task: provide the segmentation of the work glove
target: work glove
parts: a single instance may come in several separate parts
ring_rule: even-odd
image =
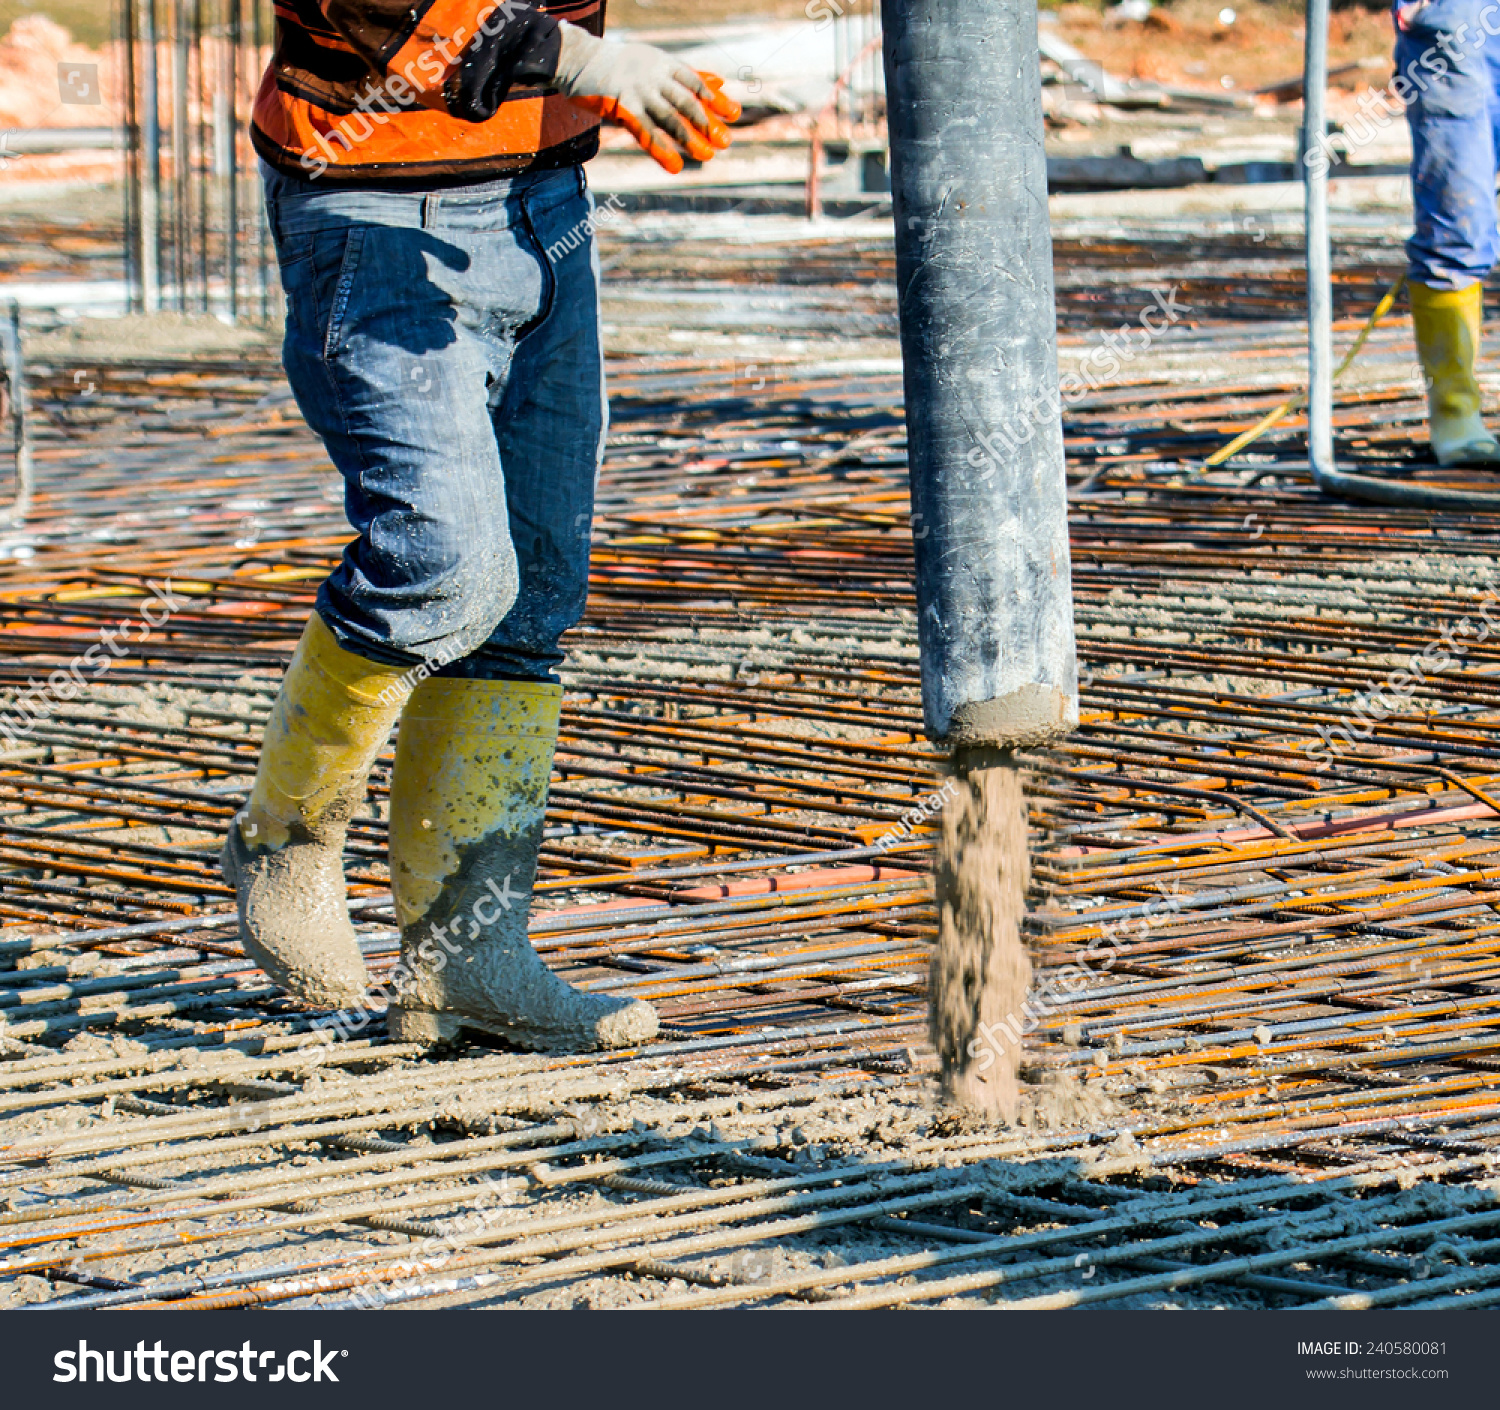
[[[616,43],[598,39],[578,27],[562,21],[560,53],[554,85],[578,105],[621,124],[662,167],[674,174],[683,170],[685,154],[702,163],[731,144],[725,122],[737,119],[741,107],[721,92],[722,81],[713,75],[700,73],[681,64],[659,48],[641,43]]]

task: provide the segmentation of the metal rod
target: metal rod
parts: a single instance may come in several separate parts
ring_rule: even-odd
[[[187,0],[172,0],[172,126],[171,135],[172,171],[173,287],[169,303],[176,311],[186,313],[188,306],[188,286],[191,263],[192,207],[191,135],[189,125],[189,71],[190,57]]]
[[[30,511],[33,496],[34,474],[29,431],[27,374],[25,364],[19,304],[12,299],[8,305],[4,331],[4,354],[7,409],[14,460],[14,499],[5,514],[10,523],[23,522]]]
[[[270,268],[269,231],[262,184],[252,174],[251,186],[254,215],[256,254],[256,289],[259,321],[264,324],[270,320]],[[267,38],[265,0],[252,0],[252,50],[254,61],[250,77],[251,83],[249,98],[253,104],[259,73],[259,66],[263,63]]]
[[[226,314],[231,323],[237,322],[239,311],[240,216],[239,203],[239,98],[240,50],[243,38],[241,0],[226,0],[225,84],[228,108],[228,131],[225,148],[227,166],[225,174],[225,241]]]
[[[210,273],[210,210],[212,190],[213,155],[210,124],[212,81],[205,48],[205,0],[193,0],[192,25],[197,85],[196,98],[198,109],[196,129],[197,266],[198,308],[204,314],[211,312]]]
[[[141,214],[141,177],[142,143],[139,119],[139,96],[137,85],[138,20],[135,0],[121,0],[120,21],[124,98],[122,114],[124,262],[127,292],[126,313],[143,312],[144,304]]]
[[[927,879],[939,755],[923,742],[900,379],[788,361],[775,396],[757,398],[712,362],[651,352],[611,359],[616,430],[602,467],[590,607],[570,651],[563,733],[532,932],[545,963],[580,985],[656,994],[666,1032],[643,1053],[529,1055],[472,1048],[424,1061],[386,1042],[378,999],[348,1038],[332,1015],[283,1002],[240,955],[214,845],[252,781],[256,746],[286,653],[348,536],[320,445],[294,420],[269,349],[189,362],[153,353],[92,368],[87,398],[71,367],[32,366],[35,411],[68,429],[48,441],[32,518],[0,559],[0,845],[0,1014],[0,1233],[20,1265],[141,1281],[105,1298],[321,1300],[321,1275],[364,1280],[380,1301],[511,1299],[632,1268],[775,1245],[798,1258],[769,1296],[825,1296],[857,1279],[878,1298],[920,1300],[953,1266],[892,1268],[883,1258],[985,1237],[989,1271],[1025,1256],[1068,1258],[1060,1288],[1125,1287],[1135,1243],[1192,1232],[1205,1283],[1232,1259],[1274,1253],[1292,1214],[1378,1240],[1362,1251],[1299,1239],[1307,1289],[1421,1286],[1419,1250],[1438,1289],[1484,1287],[1494,1263],[1483,1243],[1433,1250],[1429,1198],[1391,1207],[1383,1193],[1411,1179],[1445,1179],[1444,1210],[1493,1212],[1481,1184],[1500,1147],[1500,972],[1499,635],[1480,635],[1500,517],[1333,503],[1310,493],[1298,426],[1267,440],[1266,473],[1179,474],[1303,380],[1303,247],[1272,233],[1248,269],[1240,236],[1194,229],[1055,239],[1064,354],[1131,314],[1145,268],[1194,308],[1180,347],[1213,350],[1223,369],[1180,388],[1144,360],[1068,408],[1073,599],[1090,678],[1084,722],[1029,779],[1036,877],[1027,938],[1044,1007],[1026,1041],[1026,1067],[1108,1107],[1088,1128],[992,1133],[900,1128],[926,1101],[922,963],[938,922]],[[833,334],[853,318],[891,338],[897,310],[890,241],[813,239],[744,247],[635,237],[624,221],[610,231],[612,276],[693,294],[698,318],[730,287],[777,294],[768,333]],[[475,1184],[443,1179],[466,1140],[532,1127],[545,1107],[616,1132],[623,1102],[645,1127],[597,1164],[521,1135],[531,1185],[472,1248],[490,1284],[417,1277],[370,1230],[451,1230],[474,1212]],[[769,1209],[739,1180],[774,1173],[794,1193],[885,1173],[794,1139],[799,1101],[852,1136],[875,1128],[903,1158],[905,1228],[878,1197]],[[388,762],[380,760],[344,859],[371,978],[387,982],[398,951],[383,871]],[[78,698],[31,720],[15,697],[67,668],[169,577],[185,603]],[[661,1245],[660,1208],[633,1198],[683,1154],[681,1131],[712,1121],[724,1134],[698,1158],[694,1244]],[[1340,437],[1403,448],[1423,409],[1412,386],[1373,387],[1340,409]],[[850,1269],[805,1264],[803,1240],[843,1214],[868,1252]],[[1381,681],[1448,632],[1466,650],[1373,712]],[[1394,273],[1341,260],[1337,297],[1368,312]],[[1104,1141],[1134,1140],[1114,1169],[1150,1162],[1183,1193],[1112,1183]],[[84,271],[117,237],[82,224],[53,252],[66,271]],[[1039,1175],[1021,1197],[956,1167],[1020,1157]],[[263,1223],[258,1209],[206,1220],[223,1196],[309,1204]],[[153,1255],[191,1242],[202,1275],[155,1279]],[[350,1169],[347,1154],[388,1154],[417,1131],[422,1154],[395,1168]],[[1377,326],[1370,351],[1408,362],[1409,329]],[[629,1169],[606,1203],[554,1199]],[[824,1096],[774,1085],[797,1072],[831,1078]],[[1085,1281],[1072,1260],[1089,1248],[1117,1249]],[[99,1058],[57,1045],[93,1033]],[[241,1191],[225,1171],[267,1171]],[[306,1080],[324,1062],[349,1081]],[[279,1182],[288,1150],[309,1161]]]
[[[141,0],[142,33],[141,138],[143,161],[141,208],[143,306],[147,314],[160,312],[162,307],[161,186],[160,152],[161,146],[160,120],[158,0]]]
[[[1307,0],[1305,35],[1303,149],[1307,275],[1308,338],[1308,454],[1313,480],[1324,492],[1371,502],[1427,509],[1500,509],[1500,493],[1456,490],[1340,471],[1335,462],[1333,431],[1332,267],[1328,209],[1328,174],[1331,163],[1327,143],[1326,103],[1328,63],[1329,0]]]

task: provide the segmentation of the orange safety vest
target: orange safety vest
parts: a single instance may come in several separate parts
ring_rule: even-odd
[[[493,116],[481,120],[453,113],[454,81],[482,28],[491,35],[508,23],[536,24],[538,15],[567,20],[596,35],[603,34],[605,0],[275,0],[275,48],[253,107],[251,137],[256,150],[270,165],[290,175],[345,184],[459,184],[580,163],[597,152],[599,117],[531,80],[510,83]]]

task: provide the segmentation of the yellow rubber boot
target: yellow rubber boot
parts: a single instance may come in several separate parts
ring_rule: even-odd
[[[432,678],[418,685],[401,717],[391,795],[390,837],[392,890],[403,948],[387,1020],[393,1042],[449,1042],[466,1029],[493,1034],[526,1048],[580,1050],[634,1046],[655,1036],[658,1016],[648,1004],[576,991],[549,970],[528,942],[527,923],[560,713],[561,687],[549,683]]]
[[[1500,464],[1500,445],[1482,421],[1480,390],[1475,377],[1475,363],[1481,339],[1483,285],[1476,283],[1460,290],[1444,290],[1412,282],[1409,291],[1418,350],[1428,389],[1430,443],[1440,466]]]
[[[221,859],[224,876],[236,890],[242,942],[246,951],[276,983],[309,1002],[335,1007],[362,999],[368,979],[348,911],[342,856],[347,822],[364,797],[369,771],[408,695],[401,668],[380,665],[343,650],[316,612],[310,619],[285,676],[264,732],[256,779],[249,802],[230,829]]]

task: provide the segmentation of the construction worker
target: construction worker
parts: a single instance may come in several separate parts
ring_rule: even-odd
[[[670,171],[724,149],[737,109],[716,84],[649,45],[603,42],[603,0],[290,0],[277,6],[275,53],[255,102],[253,128],[287,303],[284,363],[300,408],[345,480],[346,511],[357,534],[322,587],[265,729],[255,786],[222,852],[247,953],[288,991],[316,1005],[351,1006],[366,994],[366,973],[348,911],[342,856],[347,822],[366,797],[368,771],[400,717],[389,814],[390,877],[403,954],[387,1025],[394,1040],[436,1042],[476,1029],[532,1048],[629,1046],[654,1036],[658,1018],[647,1004],[581,993],[556,978],[531,949],[526,930],[561,702],[559,638],[583,613],[594,488],[606,426],[592,206],[580,165],[597,151],[600,117],[620,122]]]
[[[1496,178],[1500,155],[1500,7],[1488,0],[1399,0],[1394,4],[1396,73],[1390,86],[1405,105],[1412,138],[1415,229],[1408,243],[1409,291],[1418,350],[1428,390],[1430,441],[1440,465],[1500,465],[1500,445],[1484,424],[1474,362],[1481,342],[1482,282],[1500,255],[1496,208]]]

